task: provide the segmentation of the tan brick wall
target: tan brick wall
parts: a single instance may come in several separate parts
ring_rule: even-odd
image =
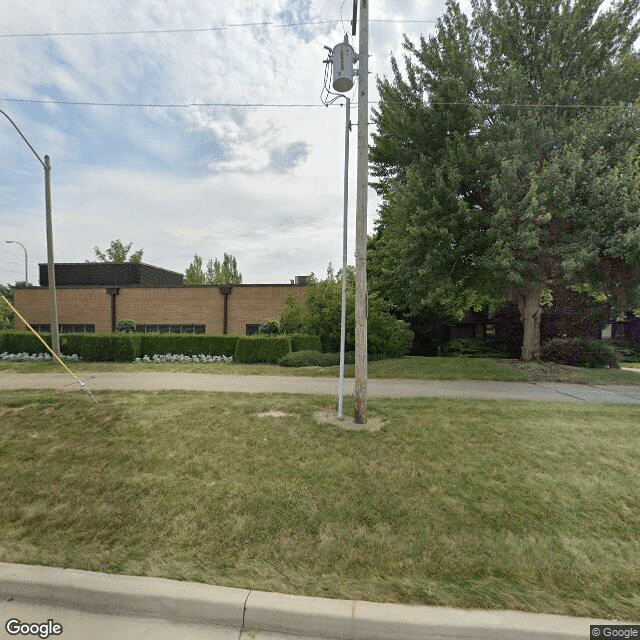
[[[135,287],[119,287],[119,293],[116,297],[116,320],[133,319],[139,324],[205,324],[206,333],[222,333],[224,298],[217,286]],[[259,324],[269,317],[280,317],[287,292],[293,292],[304,306],[305,287],[292,285],[234,285],[228,297],[228,333],[245,335],[247,324]],[[107,295],[107,287],[88,287],[57,287],[58,315],[60,324],[95,324],[97,333],[111,331],[111,295]],[[50,300],[48,288],[16,288],[15,293],[16,307],[31,324],[50,324]],[[16,329],[24,329],[23,324],[17,319]]]
[[[95,324],[97,332],[111,331],[111,303],[104,287],[87,287],[83,288],[56,288],[59,324]],[[21,313],[30,324],[50,324],[50,297],[48,288],[28,288],[14,290],[16,309]],[[26,328],[20,320],[16,318],[16,329],[22,329]]]

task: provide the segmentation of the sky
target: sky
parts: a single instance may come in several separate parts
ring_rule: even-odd
[[[54,255],[56,263],[95,260],[94,246],[104,250],[113,239],[133,244],[132,251],[143,249],[143,262],[183,273],[197,252],[205,262],[228,253],[235,255],[244,283],[287,283],[297,275],[325,275],[330,261],[338,269],[342,263],[343,191],[345,116],[341,100],[327,108],[321,102],[326,51],[351,34],[352,0],[264,0],[224,2],[197,0],[0,0],[0,108],[13,120],[41,158],[50,155]],[[0,284],[24,280],[24,251],[14,240],[27,249],[29,283],[38,284],[38,264],[47,261],[43,167],[9,121],[0,113]],[[445,11],[444,0],[372,0],[369,4],[369,101],[377,100],[375,77],[390,74],[390,54],[402,58],[402,34],[414,41],[433,32],[435,19]],[[357,134],[355,126],[350,134],[348,257],[354,265],[356,161]],[[368,228],[372,233],[379,201],[369,189]],[[192,106],[207,103],[231,105],[307,105],[311,106]],[[354,91],[351,121],[357,123],[357,96]],[[94,103],[176,106],[100,106]]]

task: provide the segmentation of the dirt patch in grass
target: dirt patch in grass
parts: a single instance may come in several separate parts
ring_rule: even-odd
[[[339,417],[335,411],[331,410],[321,410],[314,413],[314,418],[319,422],[334,425],[349,431],[367,431],[374,432],[379,431],[386,425],[381,418],[368,416],[366,424],[356,424],[353,417],[345,416]]]
[[[505,359],[497,361],[500,366],[523,375],[526,382],[538,382],[542,381],[553,382],[563,382],[581,384],[637,384],[638,380],[631,378],[625,373],[616,369],[592,369],[576,367],[549,362],[526,362],[518,360],[510,360]]]
[[[268,417],[272,417],[281,418],[293,416],[295,414],[292,414],[276,410],[270,410],[254,414],[261,418]]]

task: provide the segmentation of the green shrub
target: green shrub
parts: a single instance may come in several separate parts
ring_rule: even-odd
[[[259,333],[266,335],[276,335],[281,333],[281,327],[279,319],[273,318],[268,318],[259,326]]]
[[[290,334],[292,350],[293,352],[301,351],[309,351],[309,350],[322,352],[322,346],[320,336],[315,335],[301,334]]]
[[[80,356],[82,351],[82,346],[84,339],[87,334],[83,333],[66,333],[60,335],[60,349],[62,354],[67,355],[71,355],[75,354]]]
[[[1,351],[9,353],[24,353],[35,354],[47,351],[40,340],[30,331],[4,331],[2,335]],[[44,333],[40,335],[50,347],[51,345],[51,338],[49,333]]]
[[[588,341],[576,338],[555,338],[542,345],[540,353],[541,360],[565,365],[595,368],[618,368],[617,358],[618,354],[613,346],[601,341]]]
[[[141,343],[141,356],[152,356],[156,354],[209,355],[216,355],[233,356],[237,345],[238,336],[226,335],[196,334],[161,333],[145,333],[140,335]]]
[[[130,331],[128,332],[136,331],[137,327],[136,320],[126,319],[125,320],[121,320],[117,322],[116,327],[116,331]]]
[[[447,356],[472,358],[476,357],[485,358],[503,358],[507,357],[507,350],[504,348],[500,348],[492,342],[474,339],[463,338],[459,338],[450,341],[447,346],[446,350]]]
[[[275,363],[287,354],[291,352],[291,341],[290,337],[285,335],[277,336],[259,336],[239,337],[234,355],[234,361],[241,363]]]
[[[304,320],[305,331],[320,336],[324,352],[339,350],[341,326],[342,288],[341,283],[330,278],[324,281],[317,282],[312,279],[307,282],[306,295],[306,314]],[[391,304],[372,291],[368,297],[368,323],[367,336],[369,357],[402,357],[409,352],[413,339],[413,333],[405,321],[397,319],[392,313]],[[346,318],[346,348],[352,351],[355,347],[355,271],[349,266],[348,271],[348,288]]]
[[[107,361],[130,362],[140,355],[140,335],[135,333],[124,332],[122,333],[90,333],[84,334],[84,338],[82,342],[80,357],[86,361]]]
[[[602,341],[583,341],[581,356],[581,366],[593,368],[619,368],[617,350],[613,346]]]
[[[305,350],[290,353],[277,361],[281,366],[292,367],[296,367],[319,366],[323,367],[340,365],[340,353],[325,353],[315,350]],[[355,352],[345,352],[345,364],[355,364]]]

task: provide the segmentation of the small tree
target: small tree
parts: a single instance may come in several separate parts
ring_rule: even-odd
[[[14,314],[6,303],[0,298],[0,330],[9,330],[14,328]],[[11,302],[14,302],[13,290],[8,286],[0,285],[0,293]]]
[[[206,279],[202,265],[202,258],[196,253],[193,260],[185,272],[184,284],[189,285],[197,285],[206,284]]]
[[[142,262],[143,250],[137,251],[128,256],[134,242],[132,242],[125,244],[119,239],[111,241],[110,246],[103,252],[98,247],[94,247],[94,251],[98,262],[108,262],[123,263],[128,262],[138,264]]]
[[[342,283],[340,276],[337,281],[332,279],[317,282],[312,277],[307,281],[306,298],[307,311],[304,320],[304,328],[306,333],[320,336],[324,351],[338,351],[340,342]],[[413,333],[406,322],[395,318],[391,312],[391,304],[373,292],[368,295],[368,351],[370,355],[393,357],[400,357],[408,353],[412,343]],[[352,351],[355,347],[355,269],[349,266],[347,276],[348,287],[346,327],[346,351]]]
[[[206,266],[206,272],[203,266],[203,258],[197,254],[194,255],[194,259],[185,272],[185,284],[192,285],[209,284],[207,285],[242,284],[242,274],[238,272],[237,261],[235,257],[230,254],[224,253],[223,261],[221,263],[217,258],[214,260],[209,260]]]
[[[288,292],[285,299],[280,320],[280,324],[282,332],[287,333],[294,333],[300,331],[303,325],[303,316],[301,304],[297,296],[292,292]]]
[[[217,258],[213,261],[210,260],[207,265],[207,269],[206,278],[207,284],[242,284],[242,274],[238,272],[237,261],[233,255],[224,253],[222,264]]]

